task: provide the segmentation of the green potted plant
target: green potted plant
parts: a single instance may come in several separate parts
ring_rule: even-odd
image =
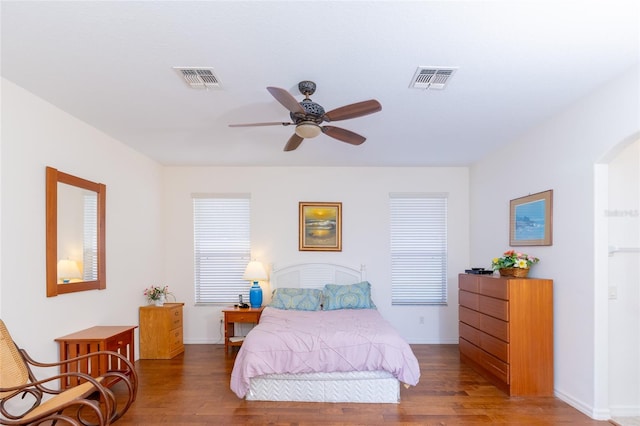
[[[144,294],[146,297],[149,304],[154,304],[157,306],[163,306],[168,296],[173,294],[169,292],[168,286],[153,286],[153,285],[148,288],[144,290]]]
[[[498,270],[501,276],[523,277],[527,276],[530,268],[534,263],[540,262],[538,258],[531,255],[513,250],[509,250],[504,252],[502,257],[497,257],[492,260],[492,270]]]

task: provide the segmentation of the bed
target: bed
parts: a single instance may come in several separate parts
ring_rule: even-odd
[[[231,378],[231,388],[238,397],[249,400],[383,403],[398,403],[400,398],[400,385],[415,386],[418,382],[420,374],[418,363],[408,344],[378,312],[369,294],[370,284],[364,280],[364,267],[358,269],[332,264],[305,263],[272,270],[270,282],[275,294],[270,305],[263,310],[259,324],[249,332],[236,357]],[[323,307],[318,305],[318,294]]]

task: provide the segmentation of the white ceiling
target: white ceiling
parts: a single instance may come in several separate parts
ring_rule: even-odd
[[[148,156],[166,165],[388,166],[468,165],[511,141],[639,62],[640,2],[633,0],[557,1],[169,1],[101,1],[61,2],[1,1],[2,76]],[[301,101],[296,84],[302,80],[314,80],[318,87],[312,99],[327,110],[367,99],[378,99],[383,111],[364,117],[330,123],[367,136],[367,141],[358,147],[346,144],[324,135],[306,141],[294,152],[281,150],[293,131],[293,127],[228,128],[231,123],[289,121],[288,111],[267,92],[266,86],[283,87]],[[417,66],[451,66],[459,68],[445,90],[419,90],[408,88]],[[221,90],[191,90],[173,68],[178,66],[212,67],[222,86]]]

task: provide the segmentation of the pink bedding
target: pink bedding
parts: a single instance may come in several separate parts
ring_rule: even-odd
[[[261,316],[259,324],[249,332],[237,355],[231,377],[231,389],[242,399],[248,391],[251,378],[267,374],[363,371],[385,370],[391,373],[400,381],[409,385],[417,385],[420,375],[418,361],[407,343],[376,309],[351,309],[327,311],[308,311],[282,310],[266,307]]]

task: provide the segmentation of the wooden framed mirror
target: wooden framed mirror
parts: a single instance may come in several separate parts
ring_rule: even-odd
[[[46,270],[47,298],[67,293],[106,288],[105,258],[105,224],[106,186],[61,172],[51,167],[46,167]]]

